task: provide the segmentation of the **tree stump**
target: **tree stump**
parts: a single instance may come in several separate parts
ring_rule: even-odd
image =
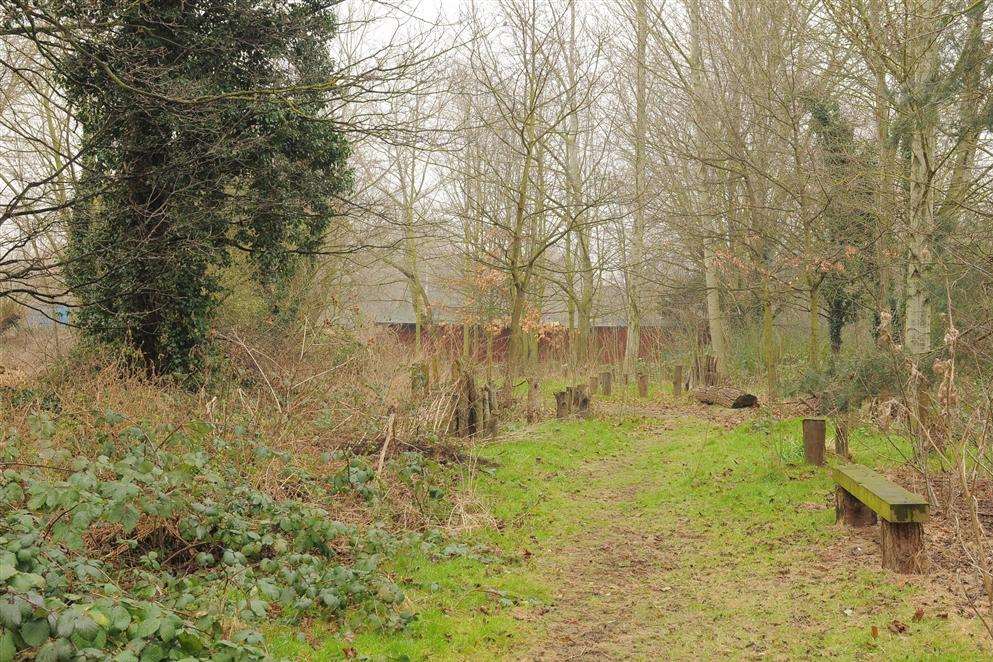
[[[578,416],[585,419],[589,414],[590,397],[587,391],[586,385],[577,385],[572,387],[568,387],[567,391],[570,395],[570,411]]]
[[[673,397],[678,398],[682,395],[683,383],[683,365],[675,365],[673,371]]]
[[[608,371],[601,372],[600,378],[601,394],[607,396],[611,395],[612,389],[613,373]]]
[[[554,394],[556,402],[556,419],[564,419],[570,414],[571,395],[568,391],[559,391]]]
[[[691,373],[691,382],[694,387],[705,387],[716,386],[719,380],[718,375],[716,357],[709,355],[703,355],[695,358]]]
[[[595,394],[599,389],[599,381],[597,375],[592,375],[589,380],[589,394]]]
[[[895,523],[882,519],[881,524],[881,539],[882,561],[883,567],[902,574],[919,574],[927,571],[927,559],[924,548],[922,524],[914,522],[900,523]]]
[[[452,376],[455,387],[452,395],[453,401],[450,433],[464,437],[473,436],[482,429],[484,410],[480,389],[476,385],[475,376],[471,369],[459,362],[452,365]]]
[[[528,380],[528,388],[526,404],[526,418],[529,423],[534,423],[540,418],[540,397],[539,382],[535,377]]]
[[[825,435],[826,425],[824,419],[803,419],[802,424],[803,435],[804,455],[807,462],[814,465],[820,466],[824,465],[825,445]]]
[[[639,397],[646,398],[648,394],[648,375],[642,372],[637,374],[637,385]]]
[[[839,485],[836,489],[836,521],[851,527],[866,527],[875,525],[877,521],[876,513]]]

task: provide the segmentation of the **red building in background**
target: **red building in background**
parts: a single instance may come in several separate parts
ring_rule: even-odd
[[[598,363],[619,363],[623,360],[627,338],[627,327],[622,325],[594,325],[593,330],[593,347]],[[422,342],[425,349],[432,352],[443,350],[455,355],[461,352],[464,340],[464,326],[456,323],[440,323],[422,331]],[[539,337],[539,360],[546,362],[566,362],[568,355],[568,334],[564,327],[556,326]],[[652,361],[658,356],[661,349],[671,342],[670,331],[657,326],[642,326],[639,358]],[[410,347],[415,345],[416,327],[413,322],[376,322],[377,327],[394,336],[398,342]],[[493,338],[492,351],[494,360],[503,360],[507,353],[509,330],[505,328]],[[474,337],[473,345],[478,359],[486,358],[488,344],[481,327],[472,329]]]

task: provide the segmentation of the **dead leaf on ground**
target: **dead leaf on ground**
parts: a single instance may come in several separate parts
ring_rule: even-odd
[[[888,626],[891,631],[897,634],[902,634],[908,632],[908,626],[900,621],[895,619]]]

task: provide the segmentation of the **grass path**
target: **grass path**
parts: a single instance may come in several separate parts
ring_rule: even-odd
[[[844,659],[982,659],[978,625],[957,613],[947,597],[924,579],[905,579],[879,570],[876,545],[869,534],[853,534],[835,527],[830,502],[832,486],[825,473],[789,462],[790,424],[745,427],[729,431],[706,422],[684,417],[560,423],[549,422],[480,451],[500,466],[480,476],[474,491],[496,522],[465,537],[465,545],[441,554],[411,553],[400,558],[394,571],[404,584],[418,619],[402,633],[328,633],[315,626],[306,645],[287,633],[273,634],[274,653],[307,659],[339,659],[346,654],[373,659],[529,659],[534,660],[667,659],[809,659],[823,656]],[[907,626],[903,633],[890,630],[893,620]]]

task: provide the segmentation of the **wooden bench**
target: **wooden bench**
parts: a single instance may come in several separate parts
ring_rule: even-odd
[[[865,466],[857,464],[847,464],[833,468],[834,479],[837,484],[836,503],[836,520],[850,526],[870,526],[876,524],[877,516],[881,521],[882,566],[901,573],[912,574],[924,572],[926,568],[926,560],[923,543],[923,523],[927,521],[929,514],[929,505],[926,499],[903,488]]]

